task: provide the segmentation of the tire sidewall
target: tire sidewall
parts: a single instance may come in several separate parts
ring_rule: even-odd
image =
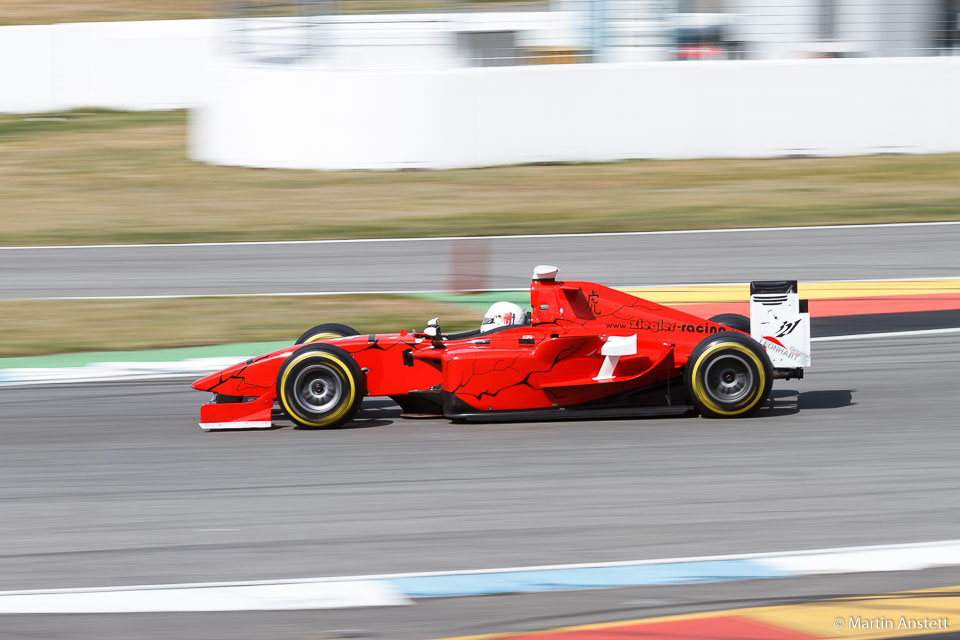
[[[346,351],[334,345],[321,343],[315,344],[310,343],[303,346],[290,354],[279,369],[276,382],[276,393],[277,399],[284,414],[301,427],[314,428],[336,428],[350,421],[358,410],[366,393],[365,376],[352,356]],[[298,373],[308,367],[322,364],[339,379],[343,393],[339,402],[326,412],[310,412],[292,399],[296,391],[294,387]]]
[[[725,418],[746,417],[756,412],[768,397],[772,386],[773,372],[769,358],[761,346],[753,339],[742,334],[730,332],[706,337],[692,351],[685,368],[685,380],[690,398],[702,415],[713,418]],[[705,381],[706,373],[710,363],[728,355],[734,355],[747,365],[753,376],[754,383],[751,392],[744,398],[734,403],[727,403],[711,394]]]
[[[343,337],[359,335],[358,331],[350,326],[338,323],[324,323],[310,328],[299,336],[295,343],[296,345],[307,344],[322,340],[328,340]]]

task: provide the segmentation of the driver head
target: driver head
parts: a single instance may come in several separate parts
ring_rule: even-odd
[[[526,324],[526,314],[520,306],[514,303],[503,301],[494,303],[485,314],[480,328],[481,332],[486,332],[499,327],[511,325],[521,325]]]

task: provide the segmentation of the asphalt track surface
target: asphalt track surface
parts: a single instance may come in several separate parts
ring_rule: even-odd
[[[960,224],[917,225],[645,234],[423,240],[395,242],[364,241],[299,244],[170,245],[84,248],[0,248],[0,299],[76,297],[444,290],[450,288],[526,288],[535,263],[561,265],[564,277],[618,286],[723,282],[744,282],[760,279],[797,279],[805,281],[938,277],[960,277]],[[487,273],[483,279],[469,278],[474,271]]]
[[[773,401],[751,420],[717,421],[692,418],[479,425],[400,419],[390,403],[372,399],[353,429],[313,431],[282,427],[271,431],[202,433],[195,424],[203,397],[181,381],[14,387],[0,389],[0,510],[0,590],[328,576],[672,557],[955,539],[960,528],[960,473],[955,454],[960,449],[959,334],[816,343],[814,366],[804,381],[776,382]],[[823,578],[436,601],[398,609],[316,612],[93,616],[3,616],[0,637],[59,637],[158,637],[145,630],[172,625],[176,637],[322,637],[331,629],[362,629],[380,638],[423,638],[462,633],[527,628],[670,613],[676,610],[768,602],[770,595],[806,597],[959,584],[956,570]]]

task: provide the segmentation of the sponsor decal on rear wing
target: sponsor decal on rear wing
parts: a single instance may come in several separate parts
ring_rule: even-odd
[[[799,299],[797,281],[756,281],[751,283],[750,296],[750,310],[751,334],[766,350],[771,362],[775,368],[805,368],[811,366],[810,329],[810,317],[807,307],[807,301]]]

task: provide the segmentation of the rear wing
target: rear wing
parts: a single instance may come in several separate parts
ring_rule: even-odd
[[[775,369],[802,369],[811,366],[810,329],[810,318],[807,301],[799,298],[797,281],[753,281],[750,286],[750,316],[751,336],[764,347]]]

